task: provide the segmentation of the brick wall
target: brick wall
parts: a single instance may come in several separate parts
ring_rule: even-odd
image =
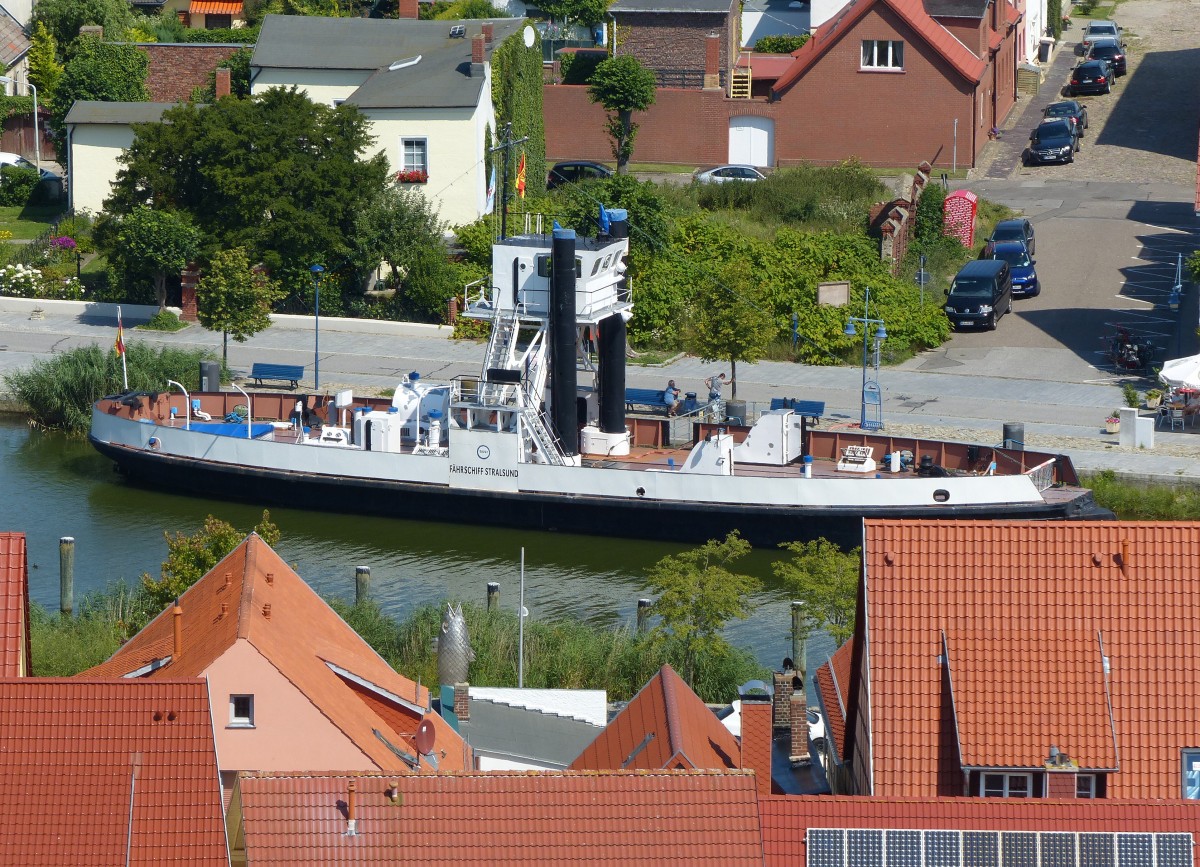
[[[1064,771],[1048,769],[1046,774],[1047,788],[1045,797],[1057,799],[1075,799],[1077,794],[1076,784],[1077,772],[1073,770]]]
[[[194,88],[206,86],[208,75],[214,71],[218,64],[233,55],[240,46],[224,44],[139,44],[138,48],[147,54],[150,59],[146,84],[152,102],[169,102],[186,101]]]
[[[693,70],[704,72],[706,43],[709,33],[716,32],[723,37],[720,41],[719,69],[730,69],[737,47],[737,16],[715,14],[685,13],[640,13],[614,12],[617,37],[616,55],[632,54],[647,67],[657,70]]]

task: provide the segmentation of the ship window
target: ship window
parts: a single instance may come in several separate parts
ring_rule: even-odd
[[[598,257],[594,262],[594,264],[591,272],[591,276],[595,276],[600,271],[602,262]]]
[[[550,255],[542,254],[537,257],[538,276],[550,278],[553,267]],[[575,262],[575,274],[577,279],[582,277],[582,271],[583,267],[581,258],[576,257]]]

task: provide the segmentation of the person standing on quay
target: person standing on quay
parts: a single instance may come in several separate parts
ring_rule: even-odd
[[[718,375],[710,377],[703,382],[708,389],[708,397],[711,402],[719,402],[722,398],[722,389],[724,385],[733,383],[731,379],[727,380],[726,374],[723,372]]]

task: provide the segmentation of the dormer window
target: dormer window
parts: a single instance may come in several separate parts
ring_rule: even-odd
[[[254,696],[250,694],[236,694],[230,696],[230,717],[229,728],[254,728]]]
[[[1190,748],[1183,750],[1182,755],[1183,766],[1182,771],[1183,790],[1182,797],[1186,799],[1200,799],[1200,749]]]
[[[981,778],[981,784],[980,795],[984,797],[1017,798],[1029,798],[1033,796],[1032,787],[1032,774],[1026,773],[982,773]]]

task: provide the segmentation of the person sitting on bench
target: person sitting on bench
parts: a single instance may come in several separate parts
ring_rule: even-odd
[[[674,380],[671,379],[663,393],[663,401],[668,409],[667,416],[676,416],[680,400],[681,391],[676,385]]]

